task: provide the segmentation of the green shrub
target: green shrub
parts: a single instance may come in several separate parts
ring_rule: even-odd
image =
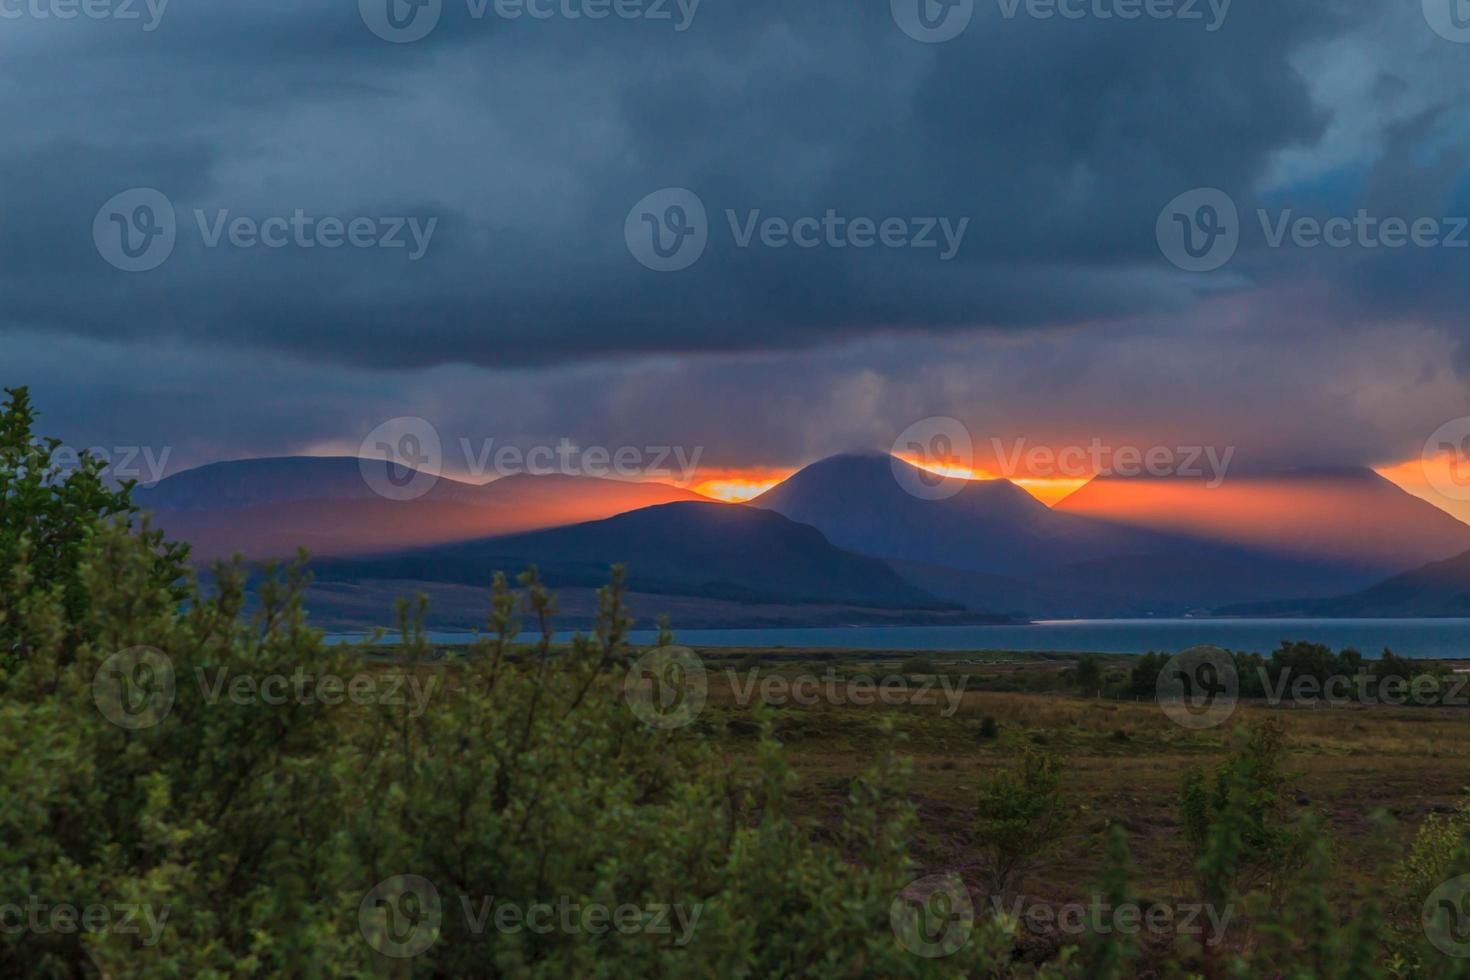
[[[1004,896],[1019,885],[1021,877],[1056,841],[1056,837],[1067,820],[1068,811],[1060,796],[1061,764],[1056,756],[1028,747],[1014,766],[996,771],[983,780],[980,788],[975,827],[977,839],[985,856],[992,894]]]

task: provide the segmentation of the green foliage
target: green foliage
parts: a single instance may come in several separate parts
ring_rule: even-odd
[[[1100,923],[1100,928],[1088,937],[1080,960],[1088,965],[1088,976],[1094,980],[1123,980],[1137,976],[1138,945],[1134,938],[1121,928],[1113,918]],[[1135,904],[1138,900],[1131,886],[1131,857],[1129,853],[1127,835],[1121,826],[1114,825],[1109,829],[1106,844],[1106,863],[1095,892],[1107,910],[1115,910]]]
[[[1127,693],[1136,698],[1154,698],[1157,693],[1157,683],[1159,675],[1170,658],[1163,654],[1151,651],[1136,660],[1130,675]]]
[[[1258,726],[1241,728],[1234,732],[1232,754],[1211,780],[1196,769],[1185,776],[1181,797],[1180,825],[1195,857],[1195,866],[1202,893],[1208,900],[1223,902],[1262,886],[1271,891],[1299,861],[1302,831],[1287,821],[1284,794],[1285,735],[1277,722],[1269,721]]]
[[[1079,659],[1076,670],[1075,681],[1082,694],[1089,696],[1097,696],[1102,689],[1104,680],[1101,665],[1097,658],[1092,656],[1084,656]]]
[[[938,669],[930,658],[920,655],[913,655],[904,660],[900,669],[902,673],[912,675],[934,675]]]
[[[553,647],[555,601],[534,573],[492,583],[485,640],[452,661],[430,656],[422,600],[400,605],[402,643],[386,663],[379,648],[328,646],[306,620],[302,569],[269,570],[248,615],[244,569],[218,566],[209,592],[182,573],[183,551],[133,523],[127,488],[109,489],[94,461],[67,475],[49,465],[56,443],[34,439],[29,401],[16,390],[0,419],[0,552],[8,575],[0,586],[0,977],[646,976],[995,977],[1263,976],[1344,978],[1465,976],[1470,963],[1431,948],[1419,923],[1427,899],[1470,867],[1470,809],[1426,820],[1394,879],[1371,886],[1350,914],[1329,886],[1333,849],[1324,824],[1291,825],[1283,811],[1285,743],[1275,725],[1239,730],[1230,758],[1211,776],[1186,777],[1180,819],[1205,900],[1249,903],[1252,936],[1230,948],[1159,952],[1112,928],[1048,951],[1045,966],[1017,956],[1015,922],[928,903],[923,937],[958,920],[966,927],[949,956],[919,955],[896,927],[908,888],[932,875],[908,856],[917,821],[906,791],[911,765],[886,752],[860,778],[844,779],[838,814],[823,824],[799,815],[797,778],[774,736],[776,713],[759,708],[753,763],[739,766],[694,727],[652,725],[627,694],[645,681],[645,661],[629,643],[621,572],[602,593],[592,631]],[[1059,758],[1029,747],[1013,765],[981,780],[974,827],[994,896],[1017,889],[1031,862],[1055,845],[1068,823]],[[1096,894],[1112,909],[1134,902],[1127,835],[1113,825]],[[15,912],[39,905],[135,914],[130,928],[83,928],[62,918],[15,929]],[[614,909],[625,927],[563,916],[568,905]],[[559,911],[549,931],[499,913],[541,906]],[[415,956],[386,955],[407,939],[424,940]],[[1151,690],[1150,655],[1131,680]],[[979,737],[996,738],[994,718],[983,718]],[[668,634],[651,654],[667,667]],[[881,741],[898,741],[889,718]]]
[[[1019,884],[1020,877],[1042,853],[1054,845],[1058,834],[1067,821],[1069,812],[1060,795],[1062,767],[1057,756],[1028,746],[1014,766],[996,771],[981,781],[975,827],[977,837],[985,854],[992,893],[1003,897]]]
[[[42,597],[58,601],[64,617],[56,627],[62,631],[63,657],[74,656],[76,645],[86,639],[87,609],[92,599],[85,583],[83,564],[90,545],[105,525],[117,521],[127,524],[136,512],[130,501],[131,481],[112,489],[104,478],[105,463],[85,453],[77,454],[75,465],[68,467],[60,439],[39,439],[34,432],[35,414],[26,388],[6,389],[7,400],[0,407],[0,564],[0,690],[24,649],[33,644],[36,618],[32,605]],[[164,543],[161,534],[145,530],[141,534],[153,554],[151,572],[154,584],[174,584],[184,575],[185,548]]]

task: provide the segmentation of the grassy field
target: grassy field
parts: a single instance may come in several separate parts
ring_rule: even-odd
[[[929,870],[954,870],[979,885],[970,829],[979,781],[986,772],[1010,763],[1026,745],[1041,744],[1066,760],[1066,795],[1076,814],[1067,833],[1024,884],[1027,894],[1042,900],[1071,901],[1083,896],[1098,875],[1106,830],[1116,822],[1128,831],[1140,889],[1158,901],[1191,894],[1191,870],[1177,822],[1181,779],[1192,766],[1211,770],[1224,759],[1232,726],[1265,718],[1278,718],[1289,736],[1291,793],[1300,809],[1314,808],[1324,817],[1337,845],[1340,894],[1349,902],[1369,873],[1381,875],[1385,857],[1399,854],[1426,814],[1456,809],[1470,780],[1470,708],[1281,706],[1243,700],[1227,724],[1208,730],[1189,730],[1172,722],[1154,701],[1081,698],[1069,685],[1075,655],[989,654],[924,654],[942,681],[965,680],[965,692],[952,702],[937,685],[921,695],[919,677],[910,674],[906,694],[873,704],[794,704],[780,693],[766,710],[802,779],[801,796],[812,817],[829,822],[844,804],[847,784],[887,748],[914,758],[912,793],[922,824],[913,851]],[[750,670],[791,680],[802,675],[881,678],[904,673],[905,652],[699,650],[708,668],[709,700],[697,724],[735,758],[748,758],[757,737],[756,707],[763,702],[759,685],[749,688]],[[1371,826],[1370,815],[1380,808],[1394,818],[1390,840]],[[1108,671],[1127,671],[1131,657],[1103,657]],[[996,736],[982,737],[982,719],[994,719]]]

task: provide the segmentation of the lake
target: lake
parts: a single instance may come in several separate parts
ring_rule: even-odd
[[[1470,619],[1142,619],[1046,621],[1020,626],[924,626],[684,630],[676,632],[676,642],[694,646],[728,646],[947,651],[994,650],[1040,652],[1144,653],[1150,650],[1171,653],[1206,643],[1234,650],[1268,653],[1286,639],[1323,643],[1335,649],[1352,647],[1373,658],[1387,646],[1400,656],[1419,658],[1470,658]],[[469,643],[475,636],[462,633],[430,633],[432,641],[443,644]],[[632,642],[640,645],[654,642],[654,631],[633,631]],[[358,637],[336,635],[330,639],[341,643]]]

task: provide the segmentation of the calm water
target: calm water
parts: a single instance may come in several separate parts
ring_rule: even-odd
[[[676,642],[696,646],[726,646],[922,650],[1000,650],[1113,653],[1176,652],[1196,645],[1211,644],[1235,650],[1269,653],[1285,639],[1324,643],[1335,649],[1351,646],[1372,657],[1387,646],[1400,656],[1424,658],[1470,658],[1470,619],[1370,619],[1348,620],[1294,619],[1148,619],[1049,621],[1023,626],[885,627],[684,630],[676,632]],[[433,641],[448,644],[470,642],[472,634],[431,633]],[[634,631],[632,639],[637,645],[654,641],[653,631]]]

